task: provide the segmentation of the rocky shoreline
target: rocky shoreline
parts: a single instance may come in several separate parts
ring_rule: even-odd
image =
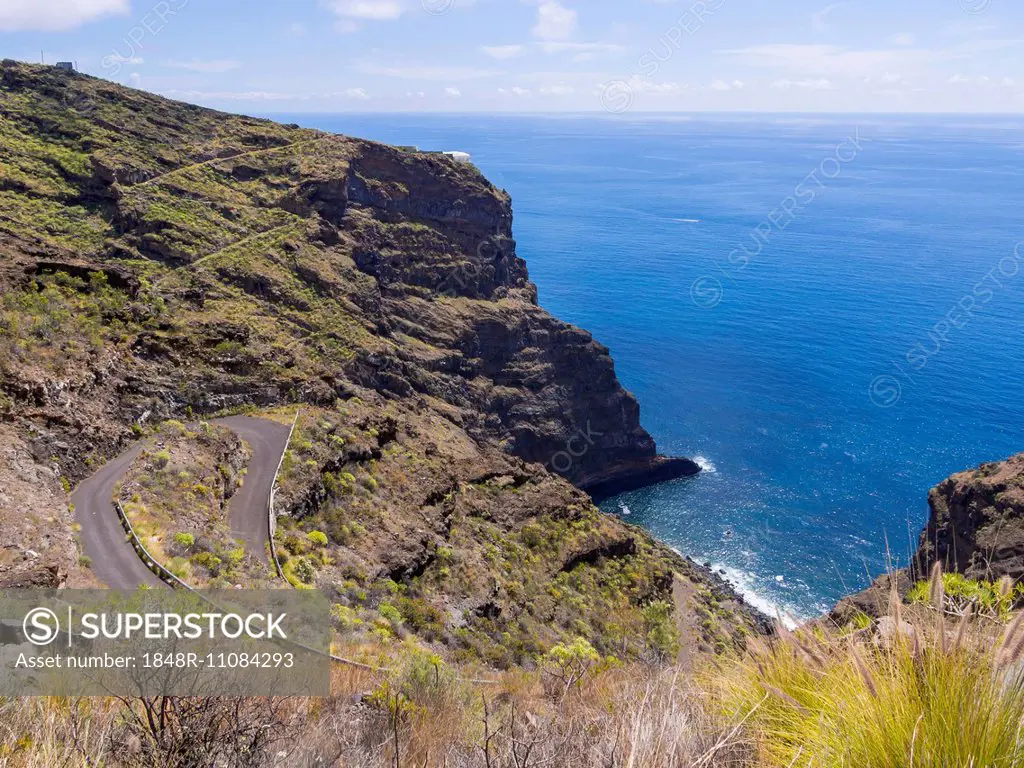
[[[694,477],[701,472],[700,466],[690,459],[681,457],[667,457],[660,454],[652,457],[615,465],[595,474],[578,479],[577,485],[591,495],[597,503],[619,494],[656,484],[684,478]]]

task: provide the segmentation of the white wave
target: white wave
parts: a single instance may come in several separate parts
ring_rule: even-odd
[[[621,515],[626,516],[631,515],[631,511],[629,507],[624,503],[620,503],[619,507]]]
[[[717,472],[716,466],[706,457],[699,455],[693,458],[693,461],[700,467],[702,471],[709,474],[713,474]]]
[[[783,624],[790,629],[798,628],[799,623],[790,613],[786,606],[780,605],[761,595],[755,589],[756,580],[753,574],[722,564],[712,564],[712,570],[724,573],[724,577],[748,603],[773,619],[781,617]]]
[[[678,223],[701,223],[701,219],[685,218],[678,218],[672,220]]]

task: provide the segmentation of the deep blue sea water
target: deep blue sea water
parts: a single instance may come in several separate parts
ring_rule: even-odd
[[[697,456],[707,471],[698,477],[627,494],[604,505],[687,554],[720,567],[749,597],[798,617],[817,614],[885,568],[888,555],[903,563],[927,515],[927,489],[954,471],[1024,450],[1024,257],[1024,190],[1024,118],[736,116],[614,119],[589,116],[290,115],[288,121],[394,143],[468,151],[486,176],[513,195],[518,251],[527,261],[543,307],[589,330],[612,350],[622,382],[640,398],[643,422],[664,453]]]

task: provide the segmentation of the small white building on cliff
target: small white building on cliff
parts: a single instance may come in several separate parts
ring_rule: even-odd
[[[471,163],[471,154],[461,151],[446,151],[441,153],[460,163]]]

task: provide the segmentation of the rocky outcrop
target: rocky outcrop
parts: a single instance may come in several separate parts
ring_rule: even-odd
[[[1003,461],[984,464],[978,468],[953,475],[932,489],[928,497],[930,515],[910,567],[881,576],[868,589],[844,599],[833,611],[830,617],[843,624],[859,612],[872,616],[884,615],[888,608],[893,590],[902,599],[915,581],[927,578],[934,563],[941,562],[944,572],[961,573],[969,578],[994,582],[1005,576],[1018,580],[1024,577],[1024,453]]]
[[[39,462],[29,445],[9,426],[0,424],[0,588],[27,587],[55,588],[67,584],[70,572],[77,570],[76,553],[71,528],[73,515],[64,499],[59,476],[54,467]]]
[[[905,598],[912,585],[909,569],[898,569],[890,574],[881,575],[866,589],[842,599],[829,614],[829,619],[842,627],[862,616],[876,618],[888,615],[895,599],[898,603]]]
[[[944,570],[962,573],[970,578],[994,581],[1006,575],[1018,580],[1024,577],[1024,454],[1019,454],[1005,461],[985,464],[976,469],[956,474],[936,486],[929,494],[930,515],[927,526],[921,536],[915,562],[918,573],[927,573],[934,561],[942,562]]]

